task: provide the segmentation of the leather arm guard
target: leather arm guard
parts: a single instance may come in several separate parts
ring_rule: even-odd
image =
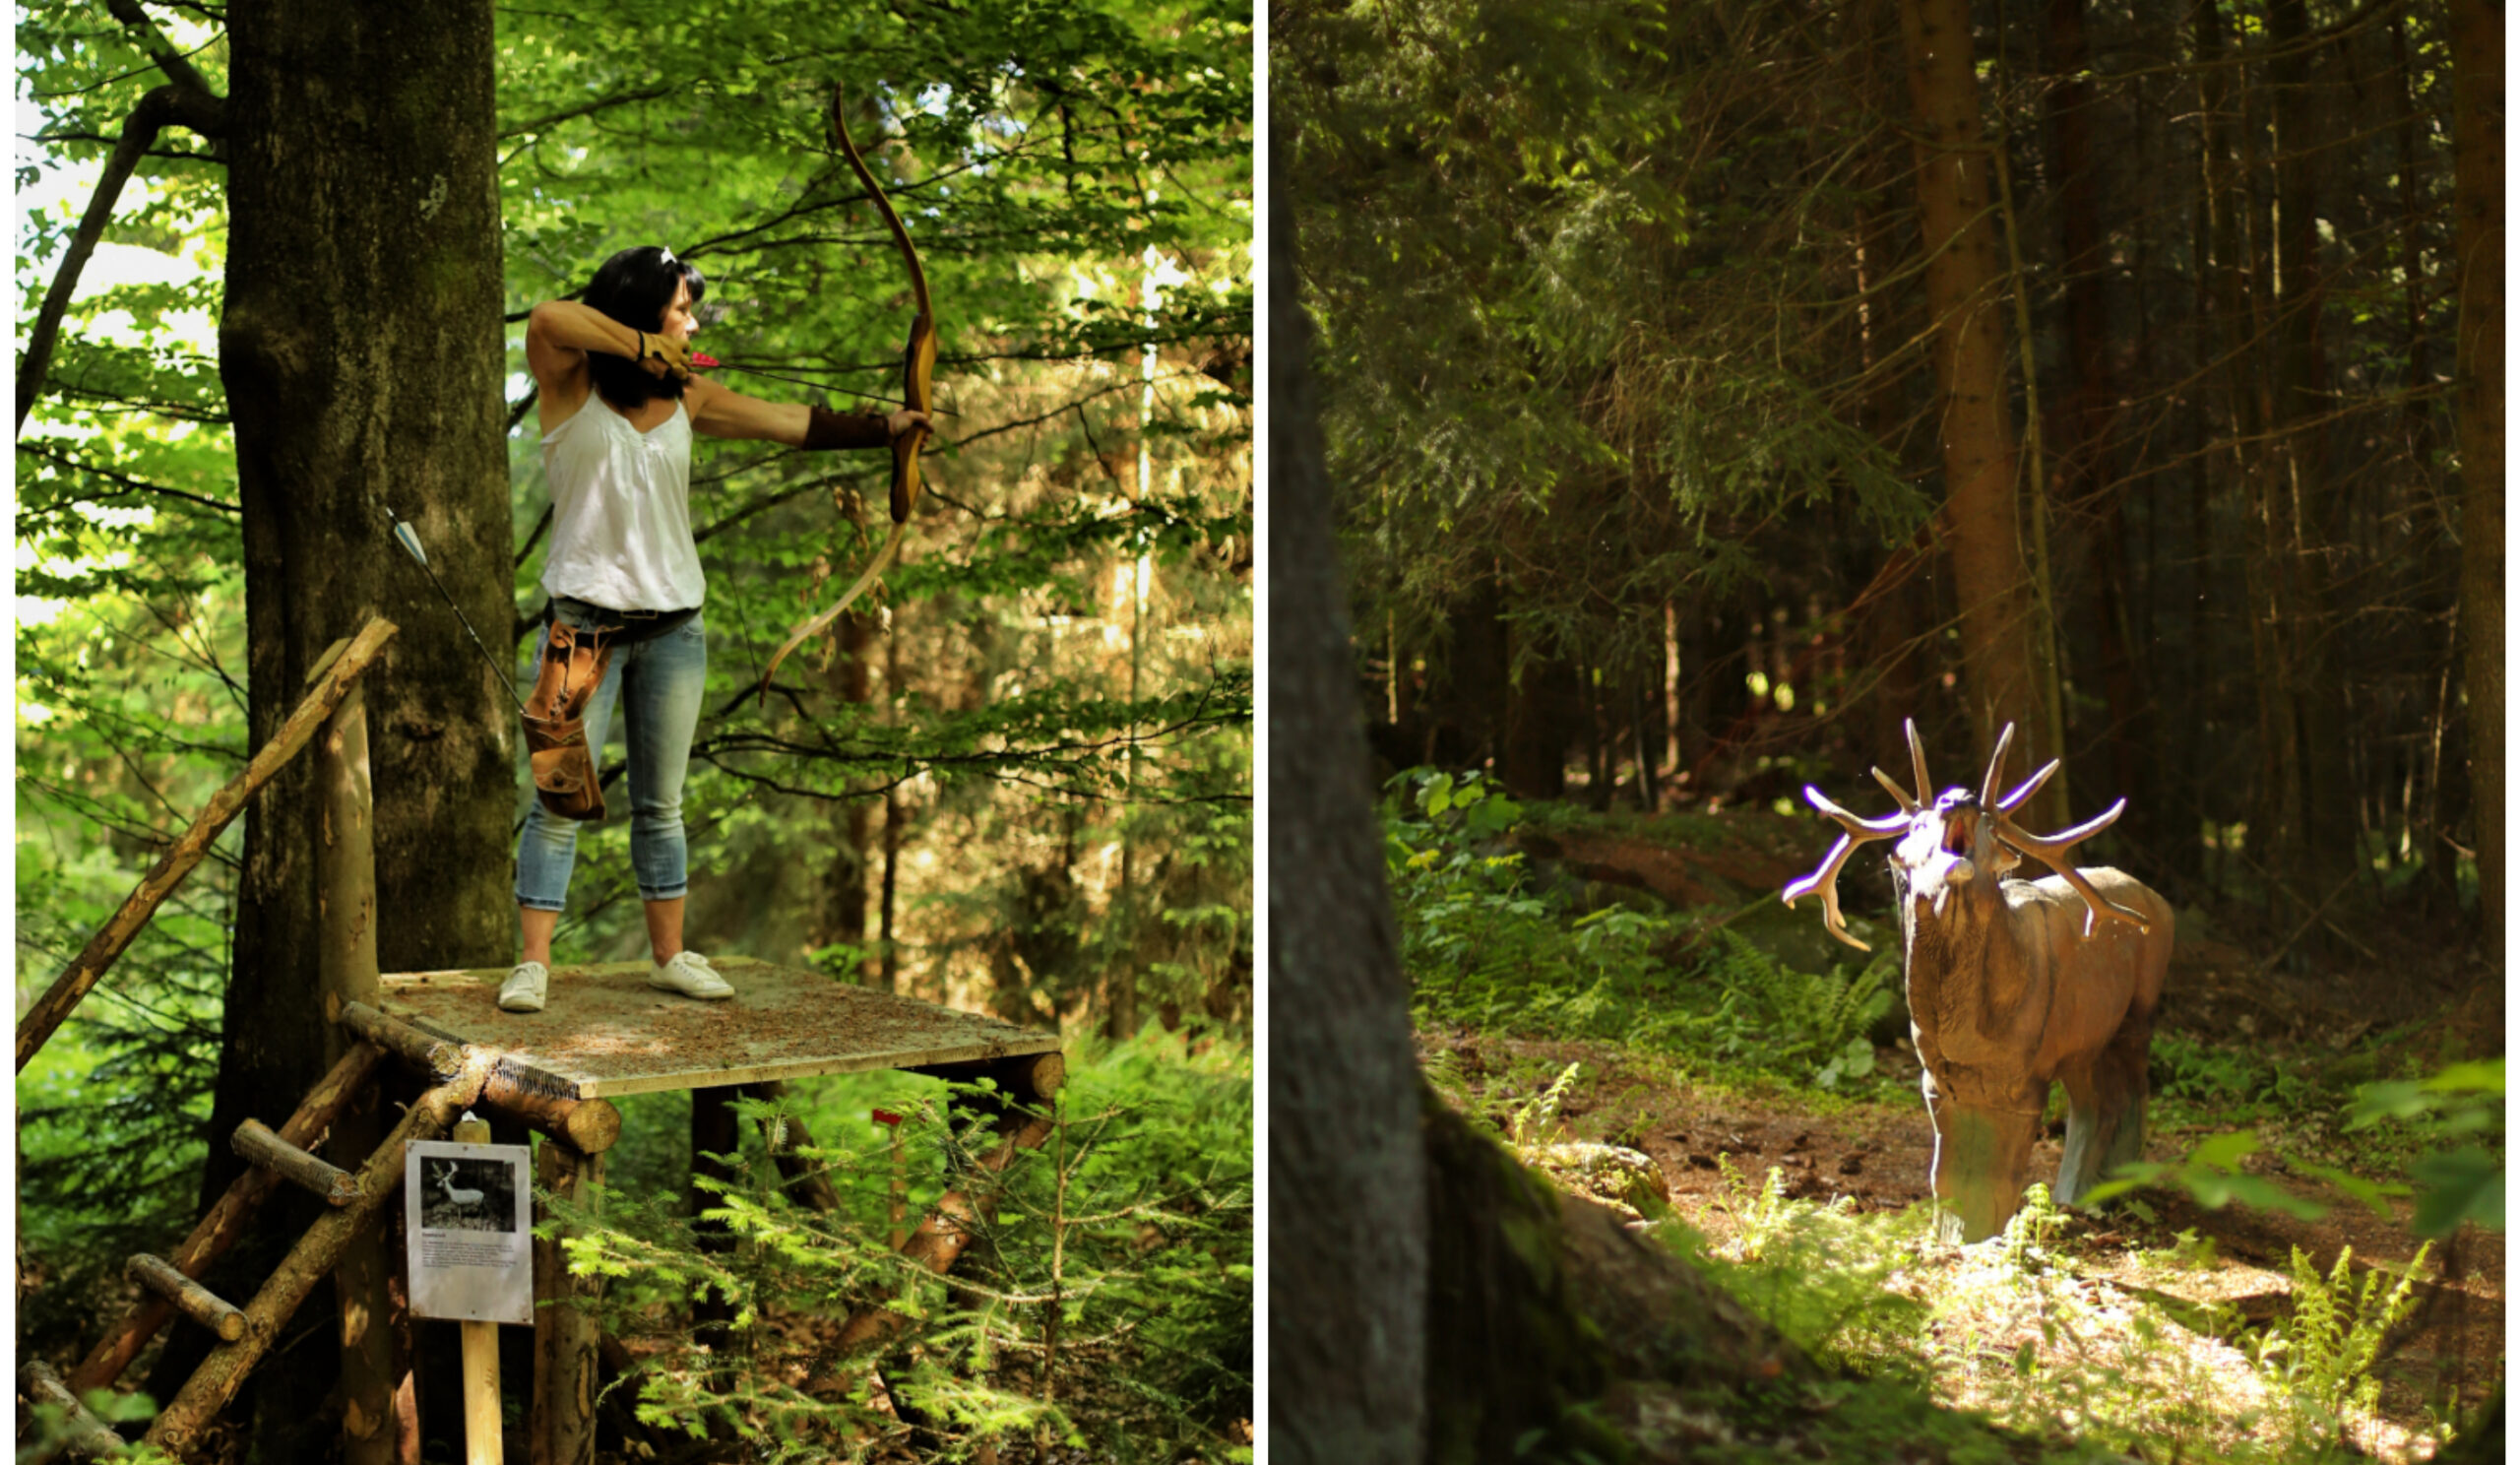
[[[576,821],[600,820],[605,812],[596,763],[585,733],[584,715],[606,670],[613,647],[606,636],[554,621],[550,626],[523,720],[536,796],[546,812]]]
[[[809,424],[802,448],[813,451],[885,447],[890,443],[889,418],[884,414],[836,413],[822,408],[808,406]]]

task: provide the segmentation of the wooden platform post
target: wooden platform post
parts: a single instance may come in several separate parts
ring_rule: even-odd
[[[327,1061],[337,1060],[357,1040],[339,1026],[340,1015],[351,1001],[373,1005],[382,998],[377,944],[372,784],[363,689],[353,682],[333,710],[317,738],[315,777],[321,808],[321,834],[317,851],[319,978]],[[394,1452],[393,1406],[394,1376],[388,1285],[390,1270],[382,1228],[365,1228],[347,1242],[334,1275],[342,1349],[341,1392],[344,1402],[344,1458],[347,1465],[391,1465]],[[334,1125],[330,1150],[339,1164],[355,1165],[374,1151],[384,1132],[373,1089],[354,1097]],[[344,643],[318,660],[309,680],[319,678],[348,644]]]
[[[724,1223],[703,1220],[703,1211],[723,1205],[723,1197],[697,1183],[705,1178],[724,1182],[733,1179],[731,1169],[707,1157],[713,1154],[731,1154],[740,1147],[740,1128],[733,1102],[741,1090],[735,1086],[696,1088],[692,1090],[692,1183],[690,1191],[695,1237],[700,1250],[711,1253],[731,1252],[734,1242]],[[712,1288],[694,1300],[692,1315],[696,1342],[723,1354],[731,1341],[730,1324],[735,1312],[731,1301]]]
[[[533,1465],[592,1465],[596,1440],[599,1326],[587,1307],[600,1292],[600,1277],[572,1278],[560,1238],[535,1241],[536,1356],[531,1435]],[[536,1149],[536,1185],[558,1198],[583,1206],[591,1201],[604,1175],[602,1154],[582,1154],[563,1142],[546,1138]]]
[[[1021,1151],[1040,1147],[1056,1125],[1055,1097],[1065,1082],[1063,1055],[1055,1051],[966,1064],[932,1065],[914,1070],[965,1082],[986,1075],[998,1092],[979,1107],[992,1113],[998,1144],[975,1158],[966,1178],[940,1196],[935,1208],[898,1249],[905,1258],[940,1276],[947,1274],[993,1217],[994,1202],[988,1188]],[[895,1332],[913,1319],[885,1304],[860,1308],[850,1315],[835,1341],[833,1353],[845,1355]]]

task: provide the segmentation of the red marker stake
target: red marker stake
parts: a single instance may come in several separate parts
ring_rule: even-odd
[[[890,1193],[889,1219],[891,1224],[889,1242],[891,1249],[898,1251],[906,1244],[908,1234],[904,1227],[906,1212],[906,1157],[901,1134],[902,1115],[879,1108],[872,1111],[871,1119],[876,1123],[889,1126],[892,1132],[892,1172]]]

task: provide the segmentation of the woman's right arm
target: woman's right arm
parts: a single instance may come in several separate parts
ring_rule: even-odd
[[[553,299],[536,305],[529,316],[526,344],[529,368],[545,394],[581,395],[586,388],[586,353],[592,350],[635,359],[640,348],[638,333],[582,303]]]

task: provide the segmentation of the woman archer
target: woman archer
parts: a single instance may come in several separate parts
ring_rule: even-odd
[[[750,398],[691,374],[689,348],[706,283],[699,271],[660,246],[621,250],[598,268],[580,301],[546,300],[530,313],[525,351],[537,388],[541,450],[554,515],[542,585],[550,597],[527,725],[537,794],[519,842],[516,884],[523,933],[521,958],[500,988],[499,1007],[510,1012],[539,1011],[547,998],[551,943],[573,869],[578,820],[603,815],[594,759],[616,702],[626,719],[632,858],[653,957],[649,986],[704,1000],[729,997],[734,989],[682,940],[687,860],[680,799],[705,685],[704,580],[687,510],[692,432],[812,449],[888,448],[896,438],[929,429],[927,414],[853,414]]]

